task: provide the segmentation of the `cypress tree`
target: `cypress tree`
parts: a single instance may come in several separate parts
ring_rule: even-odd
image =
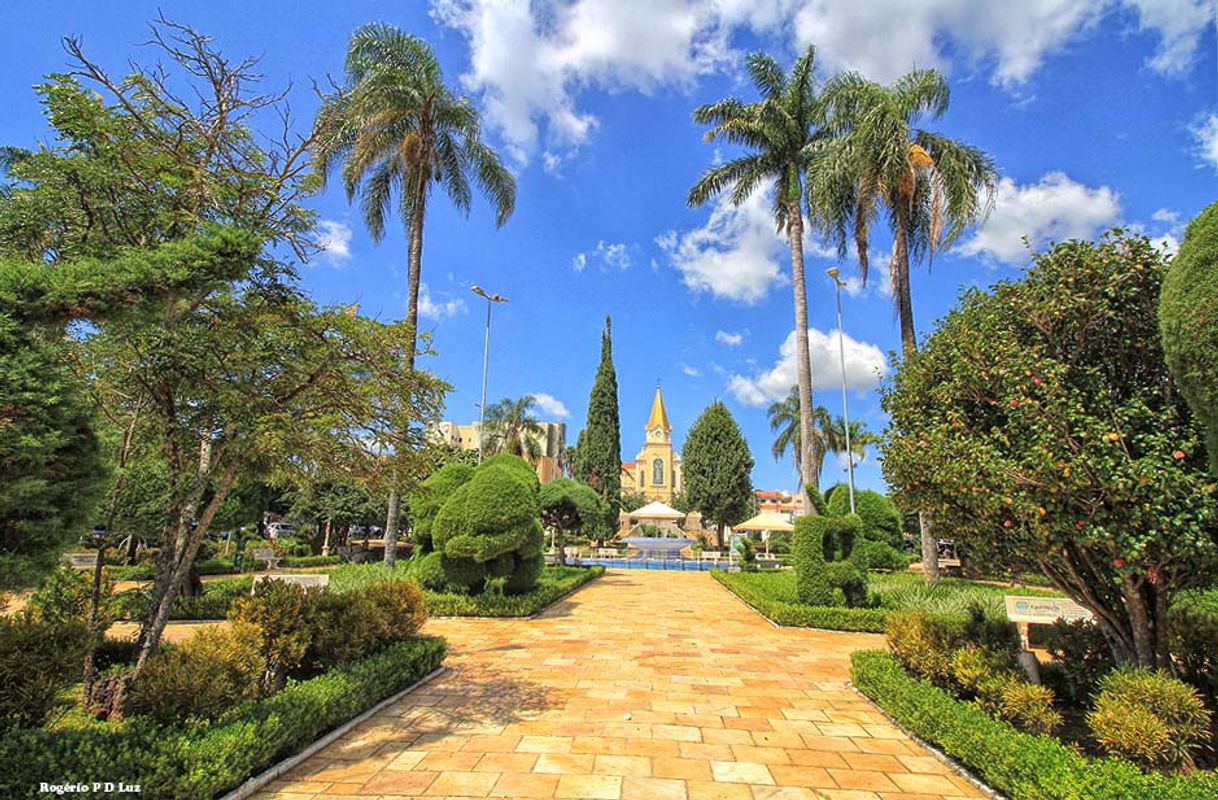
[[[603,539],[616,530],[621,501],[620,475],[621,471],[620,423],[616,374],[612,360],[611,319],[607,316],[601,344],[601,360],[590,395],[586,425],[578,437],[574,471],[575,477],[593,489],[605,501],[607,508],[606,529],[599,538]]]
[[[716,526],[718,545],[722,549],[724,526],[737,524],[750,514],[753,503],[751,473],[754,463],[748,445],[730,412],[722,402],[717,400],[705,409],[690,429],[682,454],[686,497],[691,505]]]

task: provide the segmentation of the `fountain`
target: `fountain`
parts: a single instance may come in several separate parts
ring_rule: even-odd
[[[638,551],[642,558],[655,558],[666,559],[673,556],[679,556],[680,551],[695,543],[695,540],[687,538],[663,537],[628,537],[621,540],[631,547]]]

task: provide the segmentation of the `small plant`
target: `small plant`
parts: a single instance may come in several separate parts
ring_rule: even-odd
[[[987,681],[983,681],[978,688],[979,701],[983,707],[995,716],[1009,722],[1017,728],[1033,734],[1050,734],[1062,724],[1062,716],[1054,707],[1054,693],[1047,687],[1028,682],[1015,672],[1005,672]]]
[[[1117,669],[1101,679],[1093,710],[1087,716],[1087,721],[1096,740],[1108,753],[1124,757],[1145,767],[1183,772],[1193,769],[1197,751],[1204,747],[1209,737],[1210,714],[1196,690],[1162,672],[1132,669]]]
[[[228,618],[231,623],[251,623],[257,626],[261,635],[260,649],[265,663],[263,686],[268,694],[278,691],[283,685],[289,672],[300,666],[308,649],[313,625],[311,611],[316,604],[315,597],[318,591],[272,579],[262,581],[257,585],[254,595],[237,600],[230,608]]]
[[[89,617],[93,587],[93,570],[80,570],[62,567],[48,575],[39,590],[31,596],[28,606],[40,621],[52,624],[86,623]],[[103,631],[113,619],[113,605],[111,601],[113,585],[107,570],[103,569],[100,590],[101,602],[99,608],[98,627]]]
[[[14,722],[22,727],[33,727],[43,724],[56,707],[60,693],[68,686],[80,680],[85,652],[93,639],[83,621],[51,622],[41,619],[29,608],[13,616],[0,618],[0,724]]]
[[[939,686],[950,686],[953,677],[952,664],[953,656],[961,640],[960,627],[923,611],[888,614],[885,633],[890,649],[899,662],[910,672]]]
[[[958,649],[952,654],[951,665],[951,676],[962,693],[975,697],[981,694],[982,687],[1002,676],[1014,673],[1018,668],[1018,663],[1009,652],[969,645]]]
[[[740,555],[740,562],[741,570],[747,572],[753,572],[758,570],[756,548],[751,539],[746,537],[739,539],[738,547]]]
[[[1058,619],[1048,630],[1044,646],[1053,658],[1055,681],[1061,691],[1072,704],[1082,706],[1094,692],[1101,678],[1115,667],[1110,648],[1096,623],[1086,620],[1067,621]]]

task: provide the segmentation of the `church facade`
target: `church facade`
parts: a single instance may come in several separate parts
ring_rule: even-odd
[[[661,389],[657,386],[650,413],[645,428],[645,443],[633,462],[627,462],[622,464],[622,494],[641,494],[650,501],[656,500],[667,503],[684,490],[680,456],[673,447],[671,435],[672,431],[663,401]]]

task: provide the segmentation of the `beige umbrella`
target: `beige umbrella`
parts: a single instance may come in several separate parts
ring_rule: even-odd
[[[773,532],[792,532],[794,528],[793,524],[784,517],[772,512],[764,512],[752,518],[732,527],[733,531],[760,532],[768,534]],[[769,552],[768,535],[765,538],[767,556]]]
[[[647,520],[673,521],[685,518],[685,514],[658,501],[654,501],[629,513],[630,518],[636,520]]]

